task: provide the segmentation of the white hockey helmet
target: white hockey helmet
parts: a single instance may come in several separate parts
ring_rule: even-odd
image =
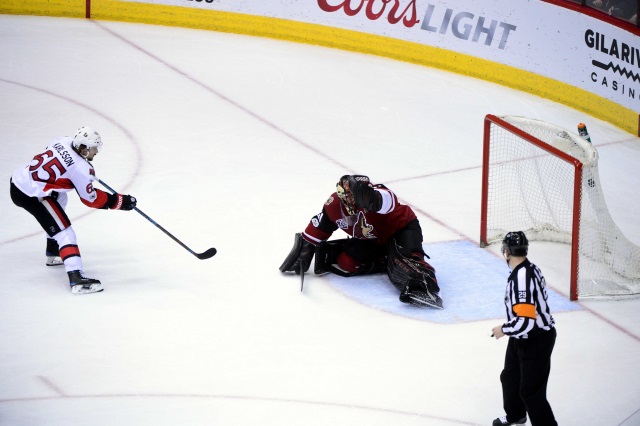
[[[101,149],[102,145],[101,137],[96,131],[91,128],[87,126],[82,126],[84,127],[79,128],[75,134],[72,143],[73,147],[77,150],[80,150],[81,145],[85,145],[89,149],[95,147],[99,150]]]

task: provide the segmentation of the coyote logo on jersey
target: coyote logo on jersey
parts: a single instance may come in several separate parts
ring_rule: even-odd
[[[358,214],[356,222],[353,227],[353,237],[361,239],[376,239],[377,237],[374,231],[374,227],[367,223],[364,213],[361,210]]]

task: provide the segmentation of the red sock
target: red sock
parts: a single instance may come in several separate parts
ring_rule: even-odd
[[[362,262],[360,262],[348,255],[344,251],[338,255],[337,262],[340,268],[349,273],[357,272],[362,266]]]

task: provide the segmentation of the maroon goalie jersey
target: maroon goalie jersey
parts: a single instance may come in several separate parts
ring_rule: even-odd
[[[351,237],[365,240],[369,240],[381,245],[387,244],[391,237],[398,231],[402,229],[411,221],[416,219],[416,215],[410,207],[399,203],[397,196],[383,185],[379,184],[372,187],[382,195],[382,206],[378,212],[368,211],[361,208],[356,210],[354,215],[349,215],[346,209],[335,192],[326,201],[321,212],[313,217],[303,233],[303,238],[316,246],[329,238],[336,229],[341,229]]]

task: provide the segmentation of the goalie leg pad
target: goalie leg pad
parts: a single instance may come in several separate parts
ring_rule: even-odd
[[[408,285],[412,289],[426,291],[432,293],[436,293],[440,290],[436,280],[435,270],[432,266],[421,258],[421,255],[415,256],[404,256],[400,251],[394,239],[389,245],[389,254],[387,264],[387,272],[391,282],[403,292]]]

